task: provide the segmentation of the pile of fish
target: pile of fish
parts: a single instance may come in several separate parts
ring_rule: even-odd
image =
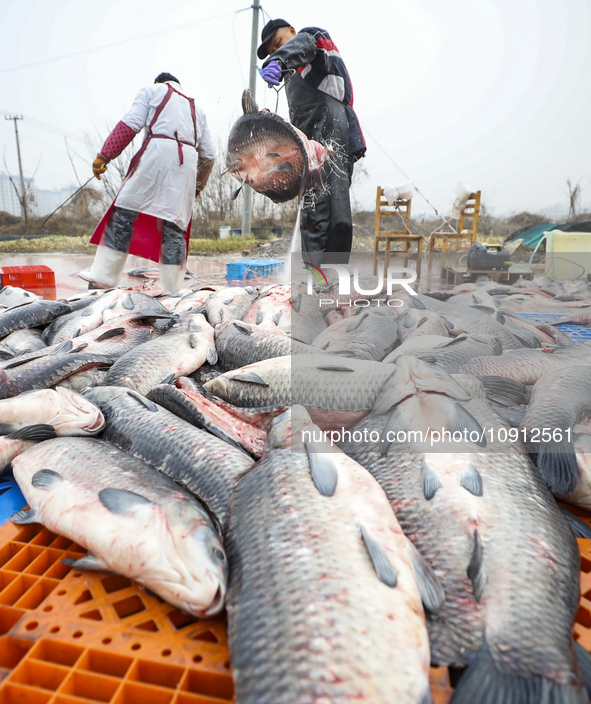
[[[591,655],[574,641],[573,627],[579,603],[579,537],[591,537],[591,528],[563,507],[563,501],[591,511],[591,342],[574,343],[557,324],[591,324],[591,290],[587,283],[536,279],[506,286],[487,281],[443,291],[338,295],[336,282],[318,290],[305,282],[262,286],[186,288],[163,296],[130,289],[84,292],[59,301],[44,301],[14,289],[0,293],[0,464],[11,468],[29,506],[12,517],[14,523],[40,523],[86,548],[89,554],[73,562],[77,569],[108,570],[128,576],[186,613],[205,618],[227,609],[229,643],[237,704],[338,704],[355,701],[425,704],[431,701],[429,666],[447,666],[454,680],[453,704],[588,704],[591,684]]]

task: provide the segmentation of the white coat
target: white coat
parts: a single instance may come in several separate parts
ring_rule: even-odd
[[[151,133],[166,138],[149,138],[147,144],[143,144],[136,169],[124,182],[112,205],[136,211],[172,222],[185,231],[190,223],[194,203],[198,156],[203,159],[213,159],[215,155],[212,139],[205,116],[201,109],[195,106],[195,126],[193,120],[190,101],[184,96],[178,83],[171,81],[142,88],[137,95],[129,112],[121,120],[137,133],[146,129],[145,140],[149,137],[149,127],[168,90],[169,83],[174,89],[168,101],[152,126]],[[179,149],[182,149],[182,165],[179,156]]]

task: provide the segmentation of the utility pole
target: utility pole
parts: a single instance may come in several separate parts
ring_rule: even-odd
[[[257,57],[256,52],[257,46],[260,0],[253,0],[252,8],[253,12],[251,43],[250,70],[249,77],[249,90],[254,100],[256,93],[256,80],[257,70],[256,65]],[[251,235],[252,210],[252,198],[253,194],[250,186],[245,185],[243,189],[243,206],[242,229],[242,235]]]
[[[23,213],[23,217],[26,225],[27,221],[26,194],[24,178],[23,174],[21,157],[19,137],[17,125],[17,121],[23,119],[23,115],[5,115],[5,120],[14,120],[18,160],[22,194],[21,201],[21,205]]]

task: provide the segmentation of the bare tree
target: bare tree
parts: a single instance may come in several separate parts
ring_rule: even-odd
[[[568,221],[573,220],[576,218],[578,206],[580,200],[581,192],[580,182],[573,186],[569,177],[567,180],[567,184],[569,200],[569,206]]]

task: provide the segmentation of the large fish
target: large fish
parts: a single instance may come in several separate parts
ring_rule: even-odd
[[[576,361],[567,355],[566,359],[571,359],[569,367],[542,376],[534,385],[531,396],[521,428],[529,450],[536,458],[536,464],[546,482],[552,491],[561,494],[570,494],[576,490],[578,481],[577,459],[573,442],[573,429],[576,424],[587,420],[591,413],[591,365],[576,366]]]
[[[369,412],[386,381],[394,374],[396,367],[371,360],[361,360],[320,353],[316,355],[298,355],[267,359],[220,375],[204,384],[204,388],[220,398],[236,406],[257,409],[295,404],[304,405],[310,413],[314,422],[324,429],[346,427],[356,422]]]
[[[67,537],[88,550],[90,555],[69,562],[77,569],[113,571],[133,579],[169,603],[190,614],[203,617],[218,613],[224,606],[227,574],[225,554],[219,537],[207,513],[199,503],[172,481],[144,463],[106,442],[92,438],[57,438],[32,447],[13,461],[14,476],[30,507],[15,514],[12,519],[16,524],[41,523],[50,530]]]
[[[229,173],[243,184],[248,184],[256,191],[266,196],[276,203],[282,203],[297,197],[320,180],[324,164],[330,156],[330,150],[313,140],[309,140],[303,133],[278,115],[267,110],[260,111],[249,91],[245,90],[242,97],[243,114],[232,127],[228,140],[227,155],[227,168]]]
[[[5,310],[0,313],[0,338],[4,338],[12,332],[23,329],[36,327],[50,323],[60,316],[71,311],[70,305],[64,301],[47,301],[35,299],[28,302],[23,303]]]
[[[20,364],[17,359],[13,360],[12,365],[0,370],[0,400],[12,397],[29,390],[52,388],[74,374],[93,368],[108,366],[112,363],[111,359],[102,355],[81,352],[68,354],[49,355]]]
[[[198,428],[205,430],[228,443],[244,450],[255,457],[260,457],[264,447],[266,432],[255,424],[242,419],[232,413],[198,391],[185,386],[187,379],[180,379],[176,382],[180,386],[169,384],[155,386],[145,397]]]
[[[53,389],[32,390],[11,398],[0,400],[0,434],[9,434],[31,425],[51,425],[59,436],[81,435],[86,436],[97,435],[105,426],[104,418],[99,408],[85,397],[67,388],[59,386]]]
[[[105,378],[105,384],[109,386],[125,386],[145,395],[152,387],[192,373],[206,362],[213,364],[218,360],[214,340],[214,330],[202,314],[193,314],[190,319],[181,325],[173,327],[166,333],[128,351],[113,364]]]
[[[360,308],[353,317],[341,319],[324,330],[313,340],[312,345],[320,348],[329,354],[336,354],[346,357],[350,357],[380,361],[392,352],[400,341],[399,321],[392,309],[388,308]]]
[[[568,523],[527,457],[508,448],[471,452],[400,452],[394,445],[384,454],[381,444],[345,442],[341,447],[371,472],[385,491],[403,529],[442,582],[446,602],[437,616],[427,616],[433,664],[469,667],[460,680],[452,700],[453,704],[541,704],[589,704],[578,665],[574,658],[572,629],[579,602],[579,550]],[[380,436],[388,426],[388,416],[371,415],[352,429]],[[484,404],[476,399],[466,404],[471,414],[488,427],[494,424]]]
[[[428,686],[428,645],[417,575],[428,590],[435,609],[442,596],[436,579],[401,531],[381,489],[365,469],[339,452],[330,452],[323,443],[306,442],[305,446],[297,443],[291,410],[277,418],[269,434],[265,456],[238,482],[230,505],[225,542],[231,569],[228,597],[228,640],[238,704],[321,704],[353,702],[413,704],[432,702]],[[301,430],[319,431],[308,422]]]
[[[196,496],[223,522],[229,499],[237,477],[253,464],[253,460],[243,451],[196,427],[153,402],[126,388],[103,386],[88,390],[87,397],[100,407],[106,419],[106,425],[103,438],[147,463],[185,487]]]
[[[313,346],[293,340],[287,333],[277,326],[262,326],[251,324],[238,320],[220,323],[215,329],[215,343],[218,355],[218,361],[224,369],[229,370],[274,357],[296,354],[318,354],[319,350]]]

